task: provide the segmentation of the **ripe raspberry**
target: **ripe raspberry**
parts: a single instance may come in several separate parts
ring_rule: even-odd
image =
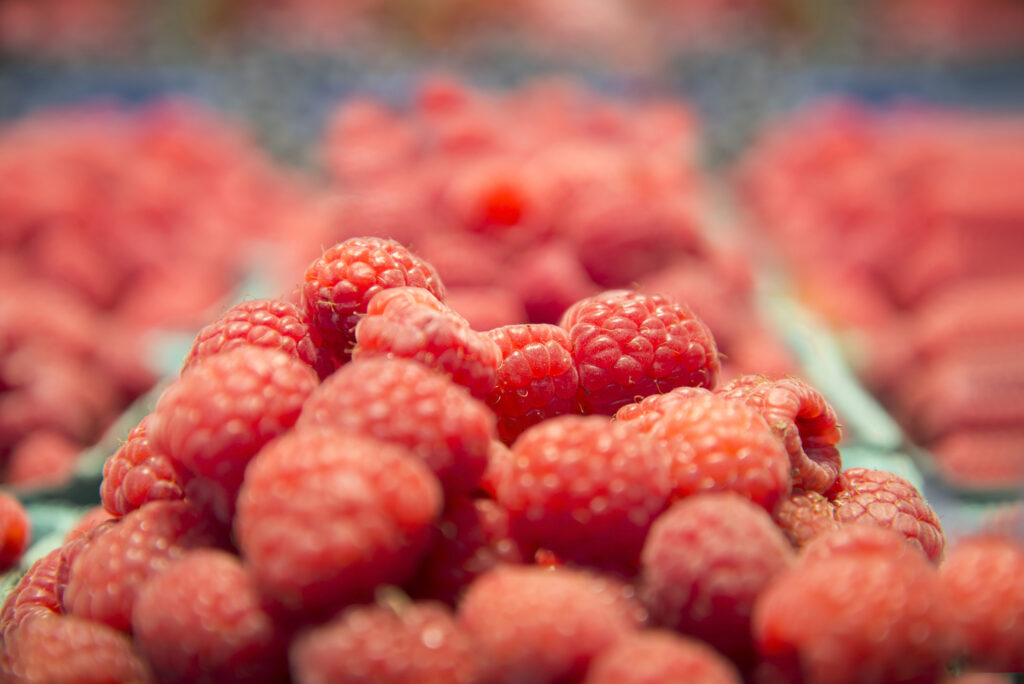
[[[57,575],[60,562],[61,549],[57,548],[35,562],[26,572],[7,596],[0,611],[0,645],[9,644],[22,623],[34,615],[56,615],[62,612],[61,604],[56,595]]]
[[[176,380],[159,399],[148,428],[152,450],[166,455],[190,474],[185,488],[187,497],[208,510],[221,522],[229,523],[233,515],[236,496],[248,462],[269,441],[292,427],[306,399],[318,383],[316,374],[304,363],[282,352],[258,347],[240,347],[207,359]]]
[[[677,404],[688,402],[694,397],[710,394],[709,390],[699,387],[677,387],[666,393],[650,395],[632,403],[624,405],[616,411],[614,418],[617,422],[628,423],[632,429],[643,434],[650,435],[656,426],[664,417],[672,412]]]
[[[523,302],[530,322],[554,324],[573,303],[596,294],[600,288],[593,283],[576,256],[574,247],[557,240],[552,240],[535,246],[527,250],[514,260],[511,269],[511,285]]]
[[[202,360],[238,347],[249,345],[275,349],[295,357],[316,370],[321,377],[325,377],[333,368],[329,362],[324,363],[310,335],[303,312],[296,305],[286,301],[273,299],[261,299],[243,302],[229,309],[216,320],[200,330],[184,362],[182,373]]]
[[[109,457],[104,464],[100,493],[104,508],[113,516],[120,516],[138,508],[149,501],[164,500],[179,500],[184,498],[184,476],[167,456],[152,450],[149,437],[149,428],[152,421],[152,414],[141,420],[114,454]]]
[[[204,549],[189,552],[141,586],[132,612],[132,626],[136,644],[161,682],[276,682],[285,680],[287,672],[287,641],[275,626],[273,619],[261,607],[259,597],[249,575],[236,556],[222,551]]]
[[[8,457],[4,474],[5,485],[21,489],[58,488],[67,484],[74,474],[82,448],[80,444],[57,431],[44,429],[31,433],[19,441]]]
[[[647,630],[624,638],[617,644],[595,658],[586,674],[585,684],[663,684],[667,682],[699,682],[703,684],[739,684],[742,680],[734,665],[704,643],[662,630]]]
[[[447,495],[466,494],[478,485],[487,465],[487,451],[495,433],[495,418],[484,404],[448,378],[415,361],[397,358],[358,358],[338,370],[313,391],[303,408],[297,423],[299,428],[321,425],[333,427],[346,432],[362,434],[406,447],[429,467],[439,479]]]
[[[163,570],[174,560],[194,548],[227,545],[222,530],[216,528],[194,507],[185,501],[155,501],[128,513],[84,546],[71,565],[69,579],[63,597],[63,605],[67,612],[78,617],[99,621],[121,630],[129,630],[132,609],[139,589],[146,580]]]
[[[734,493],[712,493],[693,496],[675,504],[654,522],[643,549],[642,564],[642,595],[653,620],[658,624],[704,640],[737,662],[747,664],[753,660],[754,651],[750,622],[750,614],[756,599],[770,582],[792,563],[793,552],[787,541],[764,510]]]
[[[505,465],[512,457],[510,448],[499,440],[495,439],[490,442],[487,456],[488,464],[480,483],[480,492],[491,499],[496,498],[497,484],[502,472],[509,466]]]
[[[506,326],[490,330],[487,334],[498,346],[502,354],[501,364],[498,368],[495,387],[487,397],[487,402],[498,417],[498,435],[510,445],[524,429],[558,415],[582,413],[576,399],[579,377],[572,356],[572,344],[566,331],[560,327],[548,324]]]
[[[78,520],[65,534],[63,541],[65,545],[77,538],[88,533],[96,527],[112,519],[111,515],[101,504],[87,509],[79,516]]]
[[[498,366],[501,361],[501,353],[496,343],[483,334],[470,329],[468,322],[424,289],[407,287],[389,289],[370,300],[366,315],[355,328],[356,345],[352,358],[362,358],[378,355],[413,359],[450,376],[454,382],[464,386],[481,400],[494,386]]]
[[[484,662],[484,681],[499,684],[530,682],[580,682],[591,660],[640,626],[643,616],[632,600],[630,590],[615,581],[582,571],[509,565],[496,568],[476,579],[470,586],[459,607],[458,620],[475,641]]]
[[[72,569],[81,552],[91,544],[94,539],[108,531],[115,523],[117,519],[108,517],[106,521],[102,522],[83,533],[66,542],[59,550],[59,562],[56,570],[54,591],[59,607],[59,612],[68,612],[65,603],[65,594],[72,575]]]
[[[797,489],[781,501],[775,512],[775,522],[796,549],[803,548],[808,542],[828,532],[839,528],[840,524],[836,518],[836,510],[834,504],[822,494]]]
[[[892,529],[879,527],[863,522],[856,522],[823,534],[806,545],[799,555],[802,562],[809,562],[854,554],[882,554],[894,558],[908,554],[919,560],[926,557],[919,545],[910,543],[907,539]]]
[[[340,362],[348,361],[355,343],[355,328],[373,296],[385,289],[408,286],[424,288],[440,300],[445,298],[445,289],[435,269],[396,241],[377,237],[361,237],[349,239],[328,249],[306,269],[302,291],[302,301],[304,310],[309,319],[312,336],[317,345],[323,347]]]
[[[758,412],[752,408],[710,393],[694,393],[683,400],[678,397],[666,401],[665,414],[651,429],[650,436],[671,458],[672,499],[679,499],[699,492],[716,491],[732,491],[742,495],[771,512],[790,491],[789,461],[782,446]]]
[[[908,481],[888,471],[854,468],[844,471],[833,497],[836,508],[836,518],[843,525],[860,522],[893,529],[903,534],[914,544],[921,547],[927,556],[935,561],[941,560],[945,544],[945,537],[938,517],[915,487]]]
[[[668,391],[679,386],[714,387],[720,368],[717,349],[710,331],[686,306],[663,296],[623,290],[611,290],[573,304],[562,316],[560,325],[569,331],[581,385],[580,400],[587,412],[612,415],[620,407],[641,397]]]
[[[650,524],[667,506],[671,485],[669,477],[669,459],[648,438],[639,438],[631,429],[600,416],[560,416],[530,428],[512,445],[512,457],[497,474],[496,499],[509,513],[514,535],[527,547],[544,547],[566,560],[628,572],[634,571]]]
[[[31,537],[31,524],[28,513],[19,500],[9,493],[0,491],[0,573],[4,572],[17,566],[28,547]]]
[[[413,575],[431,540],[431,528],[442,509],[442,491],[432,472],[405,447],[328,428],[309,428],[289,433],[269,444],[250,465],[239,497],[234,529],[241,551],[261,590],[292,611],[328,615],[349,602],[368,599],[379,584],[402,584]]]
[[[785,378],[772,381],[763,376],[746,375],[738,378],[719,389],[718,393],[730,399],[740,400],[760,411],[765,420],[785,446],[791,464],[794,487],[824,493],[832,486],[841,470],[841,456],[836,446],[842,437],[834,410],[818,391],[797,378]]]
[[[294,642],[291,651],[293,669],[297,681],[305,683],[370,684],[474,684],[479,681],[479,662],[475,645],[445,606],[432,603],[412,603],[400,606],[375,605],[351,607],[329,623],[305,633]]]
[[[1024,599],[1024,544],[1018,539],[993,535],[977,535],[962,539],[954,545],[940,568],[940,577],[952,603],[957,608],[955,617],[961,648],[969,666],[985,671],[1010,672],[1024,671]]]
[[[447,298],[448,305],[468,322],[473,330],[486,331],[500,327],[519,323],[527,318],[522,302],[514,292],[503,287],[492,287],[471,287],[449,288]]]

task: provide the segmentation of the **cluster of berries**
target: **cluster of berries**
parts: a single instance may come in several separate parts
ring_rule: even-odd
[[[434,267],[393,240],[355,237],[331,248],[307,268],[297,298],[242,302],[200,332],[179,376],[105,466],[100,508],[68,535],[66,543],[32,565],[0,610],[0,669],[5,681],[237,682],[656,682],[682,677],[696,681],[932,681],[958,656],[970,667],[1020,670],[1024,545],[997,537],[954,548],[940,568],[945,539],[935,515],[912,485],[889,473],[842,468],[835,414],[820,394],[799,380],[747,376],[718,387],[719,354],[709,329],[681,302],[659,295],[612,289],[572,304],[556,324],[517,324],[477,332],[445,300],[445,288]]]

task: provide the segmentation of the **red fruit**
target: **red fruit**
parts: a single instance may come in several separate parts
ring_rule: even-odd
[[[435,603],[412,603],[399,606],[374,605],[349,608],[329,623],[306,633],[295,641],[291,650],[292,667],[297,681],[345,684],[474,684],[480,681],[477,647],[445,607]]]
[[[291,428],[297,419],[306,399],[318,383],[316,374],[308,365],[282,352],[259,347],[245,346],[208,358],[177,379],[160,397],[148,428],[152,451],[164,454],[190,474],[185,489],[189,499],[205,507],[221,522],[229,523],[233,515],[235,499],[248,462],[267,442]]]
[[[31,537],[31,523],[28,513],[19,500],[10,494],[0,491],[0,574],[17,566],[28,547]]]
[[[287,678],[287,641],[275,626],[273,618],[261,607],[260,598],[248,574],[235,555],[215,550],[195,550],[186,554],[141,586],[132,612],[132,626],[135,643],[161,682],[278,682]]]
[[[355,328],[372,298],[381,291],[390,288],[409,286],[424,288],[439,299],[444,300],[445,289],[435,269],[396,241],[377,237],[360,237],[347,240],[328,249],[306,269],[302,293],[303,308],[309,318],[311,331],[314,340],[340,361],[348,360],[356,341]]]
[[[785,445],[793,473],[794,487],[824,493],[833,485],[841,470],[841,458],[837,447],[841,434],[834,410],[818,391],[797,378],[785,378],[772,381],[763,376],[740,376],[716,392],[730,399],[740,400],[760,411],[768,424]]]
[[[57,548],[35,562],[26,572],[7,596],[0,611],[0,645],[5,645],[10,643],[14,633],[19,629],[22,623],[34,615],[45,614],[55,615],[63,612],[56,593],[58,571],[60,563],[61,549]]]
[[[710,647],[699,641],[686,638],[670,632],[658,630],[647,630],[624,638],[617,644],[595,658],[587,672],[585,684],[663,684],[667,682],[693,682],[703,684],[738,684],[742,681],[735,666]]]
[[[1004,672],[1024,672],[1024,601],[1024,544],[1018,539],[993,535],[979,535],[962,539],[953,547],[940,568],[940,577],[952,603],[956,607],[955,620],[958,629],[961,649],[969,667],[985,671]]]
[[[447,495],[466,494],[477,487],[487,465],[487,452],[494,435],[494,416],[485,405],[447,377],[417,362],[400,358],[372,357],[366,359],[360,358],[339,369],[314,391],[304,405],[297,424],[299,428],[321,425],[333,427],[346,432],[362,434],[406,447],[430,468],[439,479]]]
[[[172,460],[163,454],[152,450],[149,437],[149,426],[153,419],[150,415],[142,419],[116,451],[104,463],[100,494],[104,509],[112,516],[120,516],[138,508],[149,501],[166,500],[179,500],[184,498],[184,477]]]
[[[498,435],[510,445],[524,429],[557,415],[581,413],[576,397],[578,389],[578,373],[572,359],[572,344],[566,331],[560,327],[548,324],[509,325],[491,330],[487,333],[503,353],[494,388],[487,397],[487,402],[498,417]]]
[[[801,552],[799,557],[804,562],[814,562],[818,560],[861,554],[882,554],[894,558],[906,554],[913,555],[918,560],[925,557],[919,546],[913,544],[893,530],[864,523],[855,523],[841,527],[837,530],[824,533],[807,545]]]
[[[368,599],[381,584],[401,584],[411,578],[428,548],[433,525],[442,509],[442,489],[430,470],[406,448],[368,437],[326,428],[309,428],[289,433],[268,445],[249,466],[239,497],[234,529],[243,556],[262,591],[293,611],[325,616],[350,602]]]
[[[519,256],[511,268],[511,284],[525,306],[530,323],[556,323],[564,312],[574,303],[597,293],[600,289],[591,280],[579,262],[572,246],[556,241],[540,243]]]
[[[67,612],[67,607],[65,603],[65,596],[72,574],[72,569],[81,552],[91,544],[93,540],[107,531],[113,526],[117,519],[108,516],[107,520],[96,525],[87,531],[67,541],[59,550],[59,562],[56,570],[54,591],[59,607],[59,613]]]
[[[692,398],[710,394],[709,390],[699,387],[678,387],[663,394],[650,395],[632,403],[624,405],[615,413],[614,418],[617,422],[628,423],[633,430],[646,435],[650,435],[658,423],[673,411],[678,404],[689,402]]]
[[[8,486],[27,489],[47,487],[58,487],[67,483],[73,476],[81,449],[80,445],[57,431],[43,429],[31,433],[20,441],[8,457],[5,474],[5,481]]]
[[[560,416],[530,428],[512,445],[512,458],[497,467],[496,499],[509,513],[514,534],[526,547],[542,547],[569,561],[630,572],[635,570],[649,525],[666,507],[671,489],[668,458],[649,440],[638,436],[629,428],[599,416]]]
[[[103,523],[112,519],[111,514],[101,505],[97,505],[86,510],[79,516],[78,520],[65,534],[63,541],[65,545],[77,538],[88,533],[93,529]]]
[[[160,572],[191,549],[225,544],[223,531],[212,526],[195,507],[184,501],[156,501],[130,512],[90,540],[70,566],[70,576],[63,597],[63,606],[69,614],[104,623],[121,630],[129,630],[132,610],[139,590],[146,580]]]
[[[654,622],[705,641],[737,662],[747,664],[753,660],[754,652],[750,621],[751,610],[757,598],[770,582],[791,564],[793,553],[787,541],[764,510],[736,494],[717,493],[693,496],[675,504],[654,522],[643,549],[642,566],[642,595]]]
[[[461,287],[448,289],[447,304],[468,322],[474,330],[486,331],[503,326],[516,324],[528,319],[522,302],[514,292],[502,287]]]
[[[484,334],[472,330],[467,321],[422,288],[405,287],[386,290],[373,298],[355,332],[357,344],[353,352],[353,358],[363,358],[379,355],[413,359],[450,376],[454,382],[464,386],[481,399],[493,388],[501,356],[499,347]]]
[[[569,331],[581,386],[580,401],[588,412],[612,415],[620,407],[641,397],[666,392],[677,386],[714,387],[720,368],[717,349],[710,331],[686,306],[662,296],[622,290],[612,290],[578,302],[563,314],[560,325]]]
[[[835,505],[822,494],[797,489],[781,501],[775,512],[775,522],[796,549],[802,548],[810,541],[828,532],[839,528],[840,524],[836,518]]]
[[[547,569],[530,566],[501,566],[481,576],[471,584],[459,607],[458,620],[474,640],[484,661],[484,681],[496,684],[574,682],[581,681],[591,660],[637,629],[643,617],[631,600],[630,590],[617,582],[581,571],[565,569]]]

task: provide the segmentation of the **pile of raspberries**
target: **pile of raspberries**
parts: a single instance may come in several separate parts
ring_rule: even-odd
[[[517,324],[477,332],[449,304],[435,268],[394,240],[352,237],[322,252],[291,297],[241,302],[200,332],[178,378],[105,464],[100,506],[85,516],[63,545],[32,565],[0,609],[0,677],[11,682],[669,682],[938,682],[951,672],[1024,670],[1024,545],[1008,536],[965,537],[947,553],[938,517],[911,484],[888,472],[842,467],[836,414],[818,391],[794,377],[743,376],[718,387],[719,356],[714,337],[685,304],[655,293],[613,289],[576,301],[555,324]],[[19,545],[7,534],[1,549]]]

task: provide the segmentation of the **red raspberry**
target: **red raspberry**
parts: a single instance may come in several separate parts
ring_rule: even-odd
[[[560,325],[569,331],[581,386],[580,401],[588,412],[612,415],[620,407],[641,397],[666,392],[677,386],[714,387],[720,368],[717,349],[710,331],[686,306],[663,296],[623,290],[612,290],[575,303],[563,315]]]
[[[360,237],[349,239],[328,249],[306,269],[302,291],[303,307],[309,319],[313,339],[341,362],[348,360],[355,343],[355,328],[373,296],[385,289],[408,286],[424,288],[439,299],[444,300],[445,289],[435,269],[396,241],[377,237]]]
[[[493,499],[496,495],[498,479],[507,467],[507,463],[512,457],[510,448],[499,440],[495,439],[490,442],[488,453],[488,464],[480,483],[480,489],[481,493]]]
[[[405,447],[328,428],[309,428],[289,433],[268,445],[250,465],[238,499],[235,533],[243,555],[262,591],[293,611],[327,615],[351,601],[365,600],[381,584],[400,584],[411,578],[429,545],[433,525],[442,509],[442,491],[432,472]]]
[[[4,473],[5,485],[22,489],[57,488],[67,484],[74,474],[82,448],[80,444],[57,431],[43,429],[31,433],[21,440],[9,455]]]
[[[140,587],[132,615],[132,626],[136,644],[162,682],[276,682],[285,680],[287,672],[287,641],[275,626],[273,619],[261,607],[259,597],[249,575],[235,555],[215,550],[195,550],[186,554]]]
[[[210,510],[218,520],[228,523],[233,515],[235,499],[248,462],[269,441],[292,427],[306,399],[317,385],[317,376],[308,365],[282,352],[258,347],[240,347],[207,359],[176,380],[159,399],[148,428],[152,450],[166,455],[190,474],[185,490],[188,498]]]
[[[977,535],[964,538],[954,545],[940,568],[940,576],[956,612],[955,619],[963,652],[970,667],[986,671],[1011,672],[1024,671],[1024,599],[1024,544],[1018,539],[993,535]]]
[[[719,389],[718,393],[730,399],[740,400],[757,409],[785,445],[793,472],[794,487],[824,493],[832,486],[841,470],[841,458],[837,447],[841,434],[834,410],[818,391],[797,378],[785,378],[772,381],[763,376],[746,375],[738,378]]]
[[[93,529],[102,524],[112,519],[111,514],[101,505],[97,505],[86,510],[79,516],[78,520],[65,534],[63,541],[65,545],[77,538],[88,533]]]
[[[582,571],[509,565],[496,568],[476,579],[470,586],[459,607],[458,620],[475,641],[485,662],[484,681],[496,684],[510,684],[522,682],[580,682],[591,660],[634,631],[641,624],[642,614],[633,603],[629,589],[614,581]]]
[[[573,246],[557,241],[549,241],[536,246],[521,254],[512,264],[511,285],[523,302],[530,322],[535,323],[556,323],[564,312],[574,303],[596,294],[600,288],[592,282],[577,258]]]
[[[921,547],[927,556],[935,561],[941,560],[945,544],[945,538],[939,518],[916,488],[908,481],[888,471],[854,468],[845,471],[833,495],[837,520],[844,525],[856,522],[862,522],[893,529],[901,533],[914,544]]]
[[[790,495],[782,500],[775,512],[775,522],[796,549],[802,548],[810,541],[828,532],[839,528],[840,524],[836,518],[836,510],[834,504],[822,494],[801,490],[794,490]]]
[[[9,493],[0,491],[0,574],[17,566],[28,547],[31,537],[31,524],[28,513],[19,500]]]
[[[297,681],[345,684],[474,684],[480,681],[477,648],[444,605],[432,603],[413,603],[400,606],[375,605],[351,607],[329,623],[306,633],[295,641],[291,650],[293,668]]]
[[[72,575],[72,568],[79,555],[86,548],[99,536],[105,533],[113,526],[117,519],[108,516],[107,520],[96,525],[87,531],[69,540],[60,548],[59,561],[56,572],[55,593],[58,602],[59,612],[68,612],[65,603],[65,594]]]
[[[179,500],[184,498],[184,476],[168,457],[151,449],[149,431],[152,414],[141,420],[114,454],[109,457],[104,464],[100,495],[105,509],[111,516],[120,516],[138,508],[149,501],[164,500]]]
[[[893,558],[906,554],[913,555],[918,560],[925,557],[919,546],[909,543],[907,539],[891,529],[878,527],[865,523],[854,523],[823,534],[804,547],[799,556],[803,562],[810,562],[853,554],[883,554]]]
[[[195,507],[183,501],[156,501],[130,512],[90,540],[77,555],[70,567],[70,575],[63,597],[63,605],[69,614],[98,621],[122,630],[129,630],[132,609],[139,589],[145,581],[164,569],[174,560],[193,548],[225,545],[223,531],[212,526]]]
[[[523,304],[515,293],[503,287],[462,287],[448,289],[447,304],[468,322],[472,329],[484,331],[521,322],[527,318]]]
[[[576,397],[578,389],[578,373],[572,358],[572,344],[566,331],[560,327],[548,324],[508,325],[488,331],[488,336],[497,343],[502,355],[495,386],[487,397],[487,401],[498,417],[498,434],[505,442],[511,444],[524,429],[557,415],[581,413]]]
[[[544,547],[566,560],[629,572],[634,571],[650,524],[667,506],[671,485],[669,477],[669,459],[648,439],[638,437],[631,429],[600,416],[560,416],[530,428],[512,445],[512,456],[498,473],[496,499],[509,513],[515,536],[527,547]]]
[[[310,335],[304,315],[298,306],[286,301],[273,299],[260,299],[243,302],[229,309],[217,319],[199,331],[185,360],[182,371],[186,371],[202,360],[241,346],[251,345],[278,350],[295,357],[316,370],[321,377],[325,377],[333,369],[329,363],[324,363]]]
[[[647,630],[624,638],[615,645],[595,658],[588,671],[584,684],[663,684],[667,682],[698,682],[702,684],[739,684],[742,680],[734,665],[704,643],[669,632],[658,630]]]
[[[353,353],[353,359],[379,355],[414,359],[451,376],[453,381],[464,386],[481,399],[494,387],[497,369],[501,361],[501,352],[497,345],[484,334],[472,330],[464,319],[424,289],[407,287],[387,289],[371,300],[365,317],[359,322],[355,332],[357,344]]]
[[[21,578],[6,598],[0,611],[0,645],[8,645],[23,622],[35,615],[56,615],[62,612],[61,604],[57,597],[57,576],[61,559],[61,551],[59,547],[35,562]]]
[[[465,494],[477,487],[487,465],[487,451],[495,433],[494,416],[485,405],[447,377],[411,359],[372,358],[358,359],[339,369],[314,391],[306,402],[297,423],[299,428],[320,425],[334,427],[346,432],[363,434],[406,447],[428,466],[439,479],[447,495]]]
[[[675,504],[654,522],[643,549],[642,564],[642,594],[653,620],[661,625],[704,640],[737,662],[747,664],[753,660],[754,650],[750,622],[750,614],[755,601],[768,584],[791,564],[793,552],[787,541],[764,510],[738,495],[729,493],[696,495]]]

